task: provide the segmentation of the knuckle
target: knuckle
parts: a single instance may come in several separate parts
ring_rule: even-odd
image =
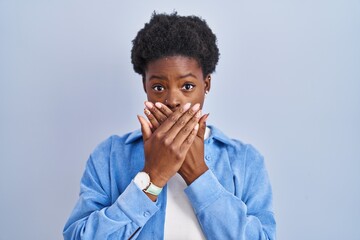
[[[186,135],[189,133],[190,129],[189,127],[185,127],[182,129],[182,133]]]
[[[169,147],[170,151],[174,153],[175,153],[175,156],[178,152],[176,146],[173,144],[172,143]]]
[[[191,121],[193,123],[197,123],[198,122],[196,118],[192,118]]]
[[[154,138],[156,141],[160,141],[162,138],[162,137],[159,133],[155,133],[157,134],[154,134]]]
[[[177,116],[174,115],[170,117],[170,121],[174,123],[176,123],[178,120]]]
[[[182,127],[183,126],[187,123],[186,122],[185,120],[181,120],[177,122],[178,125]]]
[[[172,149],[171,144],[171,139],[169,138],[164,138],[163,142],[165,146],[170,146],[170,149]]]
[[[177,152],[175,155],[176,160],[178,160],[178,161],[182,159],[183,157],[182,153],[181,152]]]
[[[177,160],[177,156],[179,153],[179,149],[176,147],[172,145],[170,145],[169,148],[170,151],[172,156],[176,156],[175,157]]]

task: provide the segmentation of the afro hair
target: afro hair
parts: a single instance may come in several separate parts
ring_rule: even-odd
[[[149,22],[145,24],[144,28],[140,30],[134,40],[132,41],[133,45],[131,52],[131,58],[133,66],[135,72],[141,74],[144,78],[147,65],[150,62],[164,57],[175,56],[179,55],[196,59],[201,67],[205,78],[209,74],[214,73],[219,57],[219,50],[217,46],[217,40],[215,35],[204,20],[196,16],[180,16],[175,12],[171,14],[158,14],[154,12]]]

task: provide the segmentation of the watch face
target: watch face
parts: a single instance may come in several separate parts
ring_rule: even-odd
[[[146,189],[150,183],[150,178],[148,174],[144,172],[140,172],[135,176],[134,180],[135,184],[142,190]]]

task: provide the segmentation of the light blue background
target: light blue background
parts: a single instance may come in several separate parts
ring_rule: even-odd
[[[279,240],[319,240],[360,239],[360,0],[342,0],[212,1],[39,1],[0,0],[0,161],[0,239],[62,239],[62,228],[77,199],[80,181],[87,158],[97,144],[112,134],[123,134],[139,127],[135,114],[142,114],[144,97],[140,77],[133,72],[130,60],[131,40],[149,19],[153,10],[171,12],[175,9],[182,15],[195,14],[203,17],[217,35],[221,56],[217,71],[213,76],[211,91],[207,99],[205,110],[210,113],[209,123],[218,126],[228,135],[254,145],[265,157],[273,188]]]

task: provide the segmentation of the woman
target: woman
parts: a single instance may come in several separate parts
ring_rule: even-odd
[[[64,229],[64,239],[275,239],[275,221],[272,209],[272,194],[269,180],[262,157],[252,146],[230,139],[213,126],[205,126],[209,114],[202,115],[201,111],[206,94],[210,91],[211,75],[215,70],[219,55],[215,36],[204,20],[194,16],[182,17],[174,13],[169,15],[165,14],[153,14],[151,20],[138,33],[133,41],[132,60],[135,71],[142,75],[143,85],[147,98],[144,111],[149,121],[142,117],[138,116],[142,129],[122,136],[112,136],[98,146],[90,156],[81,183],[80,197]]]

